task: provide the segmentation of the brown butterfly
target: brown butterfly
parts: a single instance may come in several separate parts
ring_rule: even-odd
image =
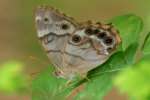
[[[35,19],[38,38],[40,39],[41,43],[45,50],[51,62],[54,66],[56,70],[56,75],[63,78],[68,79],[72,79],[77,75],[86,75],[88,71],[89,71],[104,63],[116,50],[117,46],[120,44],[121,40],[117,30],[110,24],[93,23],[88,21],[83,23],[79,23],[72,18],[67,16],[55,9],[51,7],[46,6],[42,6],[37,8],[35,15]]]

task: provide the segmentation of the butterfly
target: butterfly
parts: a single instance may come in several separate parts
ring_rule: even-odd
[[[43,47],[46,52],[48,57],[50,60],[51,64],[53,64],[55,69],[55,74],[59,77],[60,77],[71,80],[72,79],[78,75],[86,75],[91,70],[102,64],[107,61],[110,57],[116,50],[121,41],[121,39],[117,31],[112,24],[93,23],[90,21],[88,21],[80,23],[60,12],[58,10],[48,6],[41,6],[36,9],[35,16],[35,21],[36,25],[37,35]]]

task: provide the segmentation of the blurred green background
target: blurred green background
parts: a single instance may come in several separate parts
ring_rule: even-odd
[[[30,74],[40,70],[44,69],[44,67],[48,66],[49,62],[42,48],[39,43],[37,38],[36,33],[34,22],[34,10],[38,5],[45,4],[50,5],[54,7],[59,9],[65,13],[73,17],[78,21],[84,21],[88,20],[99,21],[103,22],[115,16],[120,15],[131,13],[135,14],[139,16],[143,19],[145,27],[144,29],[145,33],[148,29],[149,31],[150,23],[150,15],[149,11],[150,7],[150,0],[1,0],[0,3],[0,68],[4,62],[5,63],[6,63],[10,61],[14,61],[14,60],[24,63],[20,66],[24,66],[24,67],[23,71],[28,74]],[[29,98],[29,94],[21,95],[14,94],[9,96],[5,94],[1,93],[0,94],[0,100],[28,100]],[[116,93],[114,89],[109,95],[106,99],[107,100],[111,100],[109,99],[113,96],[115,100],[117,100],[118,96],[119,96],[121,100],[127,98],[123,96],[123,97]]]

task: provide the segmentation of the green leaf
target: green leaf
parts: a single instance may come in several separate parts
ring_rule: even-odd
[[[127,69],[119,74],[116,78],[115,80],[115,84],[119,87],[122,92],[126,92],[127,93],[131,96],[136,100],[149,100],[150,98],[150,66],[149,68],[150,64],[150,56],[144,59],[140,62],[134,65],[130,66],[129,65],[129,69]],[[135,68],[132,68],[133,67]]]
[[[61,100],[63,100],[64,97],[62,97],[58,94],[61,90],[62,92],[65,87],[66,81],[66,80],[59,78],[59,79],[52,75],[52,71],[50,68],[45,70],[41,73],[33,80],[32,85],[32,100],[57,100],[57,99],[59,100],[61,97]],[[50,67],[52,67],[51,65]]]
[[[138,56],[137,55],[136,53],[138,49],[139,44],[135,43],[131,45],[130,45],[124,53],[125,55],[126,62],[128,65],[132,65],[132,64],[136,63],[136,58],[134,58]]]
[[[110,22],[112,22],[115,27],[119,30],[122,40],[122,49],[124,50],[128,48],[129,46],[130,45],[134,43],[137,43],[139,39],[139,33],[142,31],[143,27],[143,23],[141,18],[132,14],[127,14],[129,15],[120,16],[113,18],[112,18]]]
[[[7,62],[1,65],[0,70],[0,91],[7,93],[11,93],[23,91],[23,88],[24,90],[27,85],[26,78],[26,77],[22,72],[23,68],[23,64],[17,61],[10,61],[8,62]]]
[[[143,56],[148,55],[150,55],[150,32],[149,32],[146,37],[145,40],[144,45],[143,48],[144,46],[143,51]]]
[[[77,100],[101,100],[103,99],[103,95],[104,97],[112,87],[111,77],[110,77],[112,73],[107,73],[102,75],[100,76],[102,77],[96,77],[98,78],[91,79],[87,82],[86,83],[84,88],[81,92],[76,95],[74,99]]]

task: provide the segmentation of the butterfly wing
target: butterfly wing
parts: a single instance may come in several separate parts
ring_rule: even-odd
[[[46,51],[49,58],[52,64],[55,66],[57,73],[58,76],[68,79],[71,79],[78,74],[78,75],[85,74],[90,70],[103,63],[109,58],[116,49],[116,47],[120,42],[120,38],[116,30],[110,25],[106,25],[102,24],[103,25],[97,25],[89,23],[85,23],[79,24],[71,18],[66,16],[65,15],[50,7],[40,7],[36,10],[35,19],[37,30],[37,34],[39,38],[41,41],[42,45]]]
[[[112,26],[106,25],[92,25],[94,24],[87,26],[85,24],[83,28],[79,28],[70,38],[69,41],[65,50],[66,52],[66,63],[68,63],[67,70],[69,69],[73,71],[71,72],[66,71],[65,73],[68,74],[72,74],[71,76],[75,75],[73,74],[78,74],[83,75],[87,73],[89,71],[93,69],[99,65],[103,64],[113,53],[116,49],[117,46],[120,42],[120,38],[118,35],[117,31]],[[66,76],[68,76],[67,74]]]
[[[61,69],[61,66],[64,66],[63,58],[63,54],[65,47],[66,44],[68,40],[70,35],[76,30],[77,24],[72,18],[68,17],[54,9],[53,8],[44,6],[45,7],[41,7],[37,8],[35,15],[35,19],[37,32],[38,37],[41,41],[42,45],[46,51],[49,58],[52,64],[56,67],[58,67],[55,69]]]

